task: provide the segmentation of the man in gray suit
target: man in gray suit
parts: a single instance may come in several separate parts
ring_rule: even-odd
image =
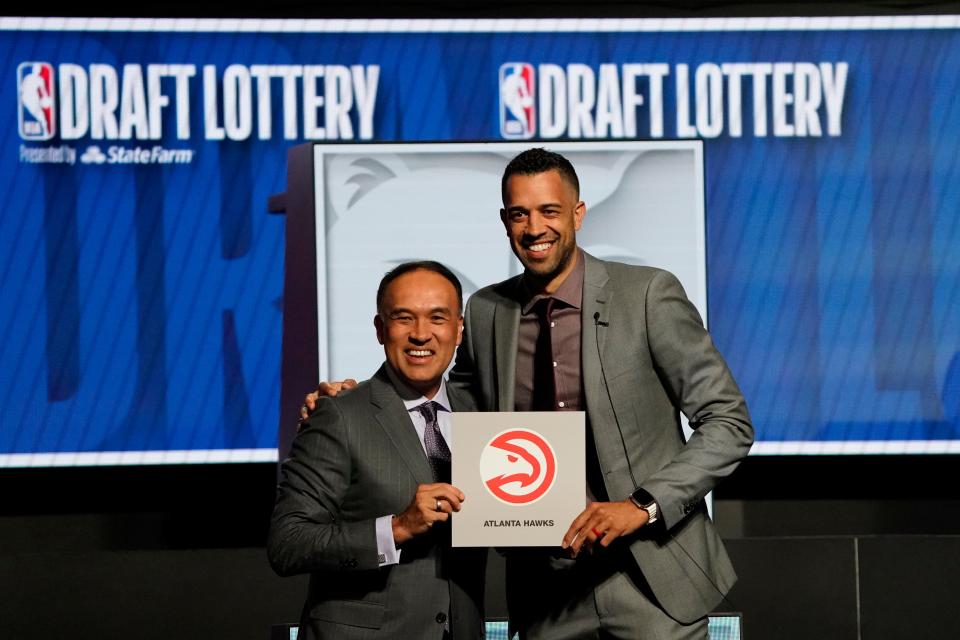
[[[448,521],[466,497],[449,483],[450,452],[448,446],[451,410],[471,410],[470,395],[447,387],[442,377],[460,340],[463,327],[461,286],[454,274],[436,262],[403,264],[384,276],[377,295],[376,333],[387,360],[374,377],[350,392],[320,402],[295,439],[289,460],[285,461],[268,540],[268,556],[273,569],[282,576],[309,572],[310,585],[300,624],[301,638],[339,639],[406,638],[466,639],[483,637],[483,585],[486,549],[451,550]]]
[[[703,499],[718,481],[732,472],[753,443],[753,430],[743,397],[677,279],[666,271],[597,260],[577,247],[576,234],[587,214],[573,166],[561,155],[534,148],[514,158],[503,173],[501,217],[514,252],[525,267],[522,275],[478,291],[468,302],[463,339],[449,385],[473,393],[481,411],[585,410],[588,424],[588,505],[571,525],[561,544],[567,553],[519,552],[507,555],[507,596],[511,625],[524,638],[706,638],[706,615],[722,600],[736,578],[721,541],[708,516]],[[685,443],[678,413],[685,413],[695,433]]]

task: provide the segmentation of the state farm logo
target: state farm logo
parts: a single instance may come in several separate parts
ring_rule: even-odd
[[[481,455],[479,466],[482,481],[491,495],[501,502],[511,505],[526,505],[535,502],[548,493],[556,477],[557,466],[555,453],[549,443],[538,433],[528,429],[518,428],[499,433],[486,444]]]

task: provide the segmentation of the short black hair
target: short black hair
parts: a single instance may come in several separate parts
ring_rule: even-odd
[[[575,169],[568,159],[558,153],[541,148],[533,148],[522,152],[513,158],[507,165],[504,171],[501,184],[501,192],[505,200],[506,188],[508,180],[512,175],[535,175],[556,169],[565,181],[573,187],[579,199],[579,181]]]
[[[458,307],[458,314],[462,314],[463,304],[462,286],[457,276],[446,266],[436,261],[423,260],[406,262],[399,265],[387,272],[382,278],[378,288],[376,302],[377,313],[379,314],[386,290],[391,283],[402,275],[412,272],[422,270],[431,272],[441,275],[451,283],[456,290]]]

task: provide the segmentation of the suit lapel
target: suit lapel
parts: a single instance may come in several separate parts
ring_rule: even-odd
[[[469,393],[449,384],[446,386],[447,396],[453,412],[464,411],[476,411],[476,405]]]
[[[608,280],[607,271],[602,262],[585,253],[585,265],[581,323],[581,346],[582,382],[587,406],[597,406],[597,401],[606,400],[605,383],[601,362],[609,328],[598,323],[608,322],[614,293],[606,287]]]
[[[496,362],[497,384],[497,405],[495,409],[499,411],[513,411],[515,402],[516,370],[516,361],[519,325],[521,312],[520,305],[515,299],[504,297],[498,302],[494,317],[494,342]]]
[[[400,397],[389,380],[383,365],[371,380],[371,402],[375,408],[374,417],[393,444],[418,484],[433,483],[433,475],[419,438]]]

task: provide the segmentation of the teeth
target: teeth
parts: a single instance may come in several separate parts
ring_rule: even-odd
[[[429,350],[409,350],[406,352],[413,356],[421,357],[424,356],[428,356],[433,353]]]
[[[539,244],[529,245],[529,249],[533,251],[544,251],[549,247],[551,243],[537,243]]]

